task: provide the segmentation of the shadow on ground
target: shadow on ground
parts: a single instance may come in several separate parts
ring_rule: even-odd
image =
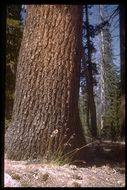
[[[91,145],[84,148],[83,153],[84,154],[83,158],[84,163],[80,162],[79,164],[77,161],[76,165],[80,167],[90,167],[95,165],[96,167],[100,167],[104,165],[110,165],[110,167],[119,166],[119,168],[125,168],[125,142],[120,142],[102,141],[96,141],[96,142],[91,144]]]

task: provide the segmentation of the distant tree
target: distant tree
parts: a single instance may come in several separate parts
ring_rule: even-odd
[[[76,5],[29,5],[27,8],[27,17],[22,40],[17,67],[16,80],[15,97],[13,110],[12,125],[8,129],[6,135],[6,139],[7,157],[10,159],[21,160],[37,158],[47,159],[51,160],[58,156],[57,151],[61,148],[62,155],[67,152],[79,147],[85,144],[85,140],[79,117],[78,106],[79,88],[80,66],[81,53],[80,48],[81,48],[82,22],[82,6]],[[79,155],[76,156],[82,157],[78,150]],[[74,134],[74,140],[72,138]]]
[[[84,112],[84,120],[85,118],[84,126],[87,126],[89,132],[90,131],[91,133],[90,126],[90,122],[89,111],[90,113],[89,106],[89,98],[88,87],[89,89],[88,84],[88,70],[86,60],[84,48],[82,46],[82,55],[81,70],[81,74],[80,72],[81,78],[81,89],[83,101],[82,107],[83,105],[82,112],[83,114]]]
[[[105,95],[106,97],[105,92],[105,81],[104,77],[105,73],[105,67],[104,62],[105,64],[104,57],[104,30],[105,24],[104,27],[100,27],[99,30],[100,28],[101,40],[101,57],[100,72],[100,99],[101,109],[100,124],[100,128],[103,129],[104,127],[104,120],[105,110],[106,104]],[[102,22],[106,21],[104,19],[104,14],[103,9],[104,9],[103,5],[99,5],[99,9],[101,21]]]
[[[101,98],[103,98],[103,101],[100,101],[102,105],[103,102],[103,111],[105,112],[102,112],[103,120],[103,125],[101,125],[102,132],[105,138],[107,133],[107,138],[111,138],[113,141],[119,134],[119,120],[120,100],[120,92],[119,85],[120,79],[119,74],[115,65],[113,62],[112,44],[112,40],[111,35],[109,29],[109,25],[108,23],[103,27],[101,35],[102,37],[102,49],[101,76],[101,94],[102,92]]]
[[[86,106],[85,102],[86,98],[84,97],[85,95],[81,93],[83,92],[80,92],[79,97],[79,112],[81,120],[81,121],[85,135],[86,133],[87,135],[86,130],[87,130],[85,126],[86,126],[86,118],[87,120],[86,115],[86,108],[85,104]]]
[[[87,125],[89,128],[93,137],[96,138],[97,138],[98,134],[97,133],[97,127],[96,112],[96,108],[94,98],[94,86],[96,83],[96,81],[94,77],[97,72],[96,67],[96,63],[92,62],[92,54],[95,50],[95,49],[91,40],[91,37],[94,37],[94,31],[93,26],[89,24],[89,18],[88,7],[89,6],[85,5],[85,15],[86,17],[85,28],[83,24],[83,29],[85,29],[85,34],[86,42],[85,46],[83,43],[84,48],[83,46],[82,51],[82,61],[84,68],[85,79],[86,81],[85,90],[87,94],[87,102],[86,100],[87,106]]]

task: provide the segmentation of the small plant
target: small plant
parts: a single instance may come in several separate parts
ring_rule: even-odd
[[[43,181],[47,181],[49,177],[49,174],[47,173],[45,173],[42,178]]]
[[[56,150],[54,151],[56,152],[53,152],[52,147],[54,139],[56,138],[59,132],[59,131],[60,130],[56,129],[51,133],[50,137],[45,153],[43,157],[43,162],[47,162],[52,164],[63,165],[67,163],[70,163],[70,155],[68,155],[68,158],[66,155],[64,156],[63,157],[65,149],[69,146],[70,148],[71,146],[71,141],[74,137],[74,133],[69,139],[66,139],[67,135],[66,134],[68,130],[68,128],[67,128],[64,133],[65,134],[60,134],[60,142]]]
[[[73,187],[82,187],[80,186],[82,185],[77,182],[73,182],[72,186],[73,184]]]
[[[18,174],[14,174],[13,173],[12,178],[16,180],[20,180],[20,176]]]
[[[21,187],[29,187],[29,184],[24,182],[25,183],[21,183]]]
[[[82,180],[82,177],[78,175],[73,175],[73,177],[72,175],[73,179],[80,180]]]
[[[11,123],[11,121],[5,118],[5,131],[8,127],[9,129],[9,127]]]
[[[59,132],[59,131],[60,130],[56,129],[51,133],[48,145],[47,144],[47,148],[43,157],[43,162],[50,163],[54,165],[54,164],[57,165],[62,165],[69,164],[69,165],[75,162],[78,163],[76,162],[84,163],[84,161],[80,160],[74,160],[74,157],[77,153],[79,151],[87,146],[88,146],[88,144],[81,147],[77,148],[74,149],[69,151],[69,150],[65,152],[66,148],[70,147],[72,146],[72,142],[70,142],[74,139],[74,135],[76,134],[72,134],[67,140],[67,134],[68,128],[67,128],[62,136],[62,134],[60,134],[59,142],[60,140],[60,142],[56,150],[53,153],[52,147],[54,138],[56,138]],[[89,144],[91,144],[90,142]]]

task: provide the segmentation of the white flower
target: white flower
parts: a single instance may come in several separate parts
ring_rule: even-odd
[[[53,133],[54,135],[58,133],[58,129],[57,129],[53,131]]]
[[[55,130],[54,130],[50,136],[50,137],[54,137],[58,132],[58,129],[57,129]]]

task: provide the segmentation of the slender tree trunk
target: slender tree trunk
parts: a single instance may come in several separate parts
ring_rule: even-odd
[[[104,122],[105,108],[106,104],[105,106],[105,87],[104,72],[104,37],[103,30],[101,30],[101,60],[100,71],[101,75],[100,77],[101,93],[100,91],[101,95],[100,94],[101,98],[100,96],[101,102],[101,118],[100,122],[101,120],[100,126],[101,124],[101,129],[105,128],[104,127]],[[103,16],[103,5],[100,5],[99,7],[101,20],[102,22],[104,21]]]
[[[89,92],[87,95],[87,125],[89,130],[90,128],[90,114],[89,101],[90,101],[89,98]]]
[[[87,127],[90,128],[89,119],[89,92],[88,79],[88,71],[87,67],[86,62],[85,54],[83,46],[82,47],[82,60],[84,67],[85,76],[86,80],[86,87],[87,99],[87,103],[86,108],[87,106],[86,113],[87,111],[86,115],[86,119]]]
[[[125,7],[122,5],[121,4],[119,9],[120,13],[120,47],[121,63],[121,101],[120,116],[121,133],[121,137],[124,137],[125,135]]]
[[[12,125],[8,130],[6,136],[6,145],[8,158],[18,160],[41,157],[42,159],[47,153],[51,160],[60,146],[63,151],[65,143],[75,133],[74,139],[67,144],[65,152],[84,145],[85,141],[79,117],[78,105],[80,70],[81,48],[82,24],[82,6],[72,5],[29,5],[27,11],[27,17],[26,24],[23,35],[23,38],[20,51],[17,72],[15,96],[13,111]]]
[[[96,108],[94,99],[93,84],[92,66],[91,63],[91,52],[90,41],[89,26],[88,12],[88,8],[86,4],[85,8],[86,7],[85,9],[86,13],[86,21],[87,39],[88,55],[88,84],[89,100],[89,107],[90,111],[91,123],[91,129],[93,137],[95,137],[96,139],[97,135],[97,127],[96,112]]]

